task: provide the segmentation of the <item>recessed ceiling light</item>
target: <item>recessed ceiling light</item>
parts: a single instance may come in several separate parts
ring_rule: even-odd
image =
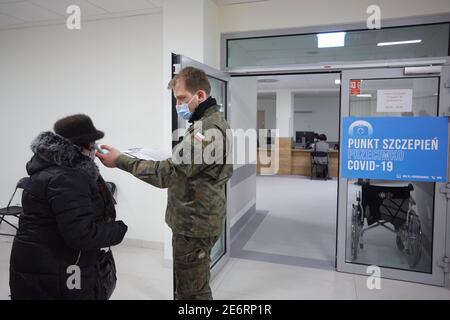
[[[317,34],[318,40],[318,48],[342,47],[345,45],[345,38],[346,32],[336,32],[334,33],[327,33]]]
[[[398,45],[409,44],[420,43],[423,41],[421,40],[408,40],[406,41],[387,42],[381,42],[376,45],[378,46],[385,46]]]
[[[358,94],[357,97],[366,97],[370,98],[373,96],[370,94]]]
[[[335,82],[336,85],[340,85],[341,84],[341,80],[340,79],[336,79]]]

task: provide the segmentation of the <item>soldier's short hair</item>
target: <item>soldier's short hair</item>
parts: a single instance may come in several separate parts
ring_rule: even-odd
[[[211,87],[210,83],[206,74],[203,70],[197,68],[191,67],[186,67],[181,70],[177,75],[175,75],[168,85],[168,89],[173,89],[179,80],[184,80],[186,89],[187,90],[194,95],[197,90],[204,90],[208,96],[211,92]]]

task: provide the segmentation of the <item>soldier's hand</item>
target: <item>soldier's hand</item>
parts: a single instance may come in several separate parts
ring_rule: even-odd
[[[96,155],[105,166],[109,168],[115,168],[117,165],[117,161],[121,153],[120,151],[114,148],[107,145],[101,145],[101,148],[108,151],[108,153],[104,154],[97,152]]]

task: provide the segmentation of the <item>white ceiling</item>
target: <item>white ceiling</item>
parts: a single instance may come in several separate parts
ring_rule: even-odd
[[[340,85],[335,84],[335,80],[340,79],[340,75],[335,73],[333,74],[315,74],[293,75],[271,76],[261,76],[257,77],[258,80],[267,79],[273,79],[278,80],[278,82],[270,83],[264,83],[258,82],[258,92],[261,97],[270,97],[273,95],[270,93],[280,89],[288,89],[293,91],[298,95],[306,96],[315,95],[338,95],[340,90]]]
[[[69,5],[78,5],[81,9],[82,19],[89,20],[105,19],[117,17],[145,14],[149,14],[161,12],[162,4],[162,0],[0,0],[0,30],[51,24],[65,23],[68,16],[66,12]]]
[[[246,3],[254,2],[258,2],[269,1],[267,0],[213,0],[214,2],[220,6],[230,5]]]
[[[67,7],[71,5],[78,5],[81,9],[82,19],[87,20],[95,20],[138,15],[160,13],[162,10],[164,0],[0,0],[0,30],[45,25],[64,23],[69,15],[66,12]],[[241,3],[263,1],[268,0],[213,0],[220,6],[231,5]]]

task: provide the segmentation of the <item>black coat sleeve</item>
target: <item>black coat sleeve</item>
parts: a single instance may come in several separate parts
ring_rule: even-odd
[[[48,198],[53,212],[54,212],[59,230],[64,240],[69,247],[79,250],[92,250],[117,245],[122,241],[127,230],[127,226],[121,221],[107,223],[98,218],[100,214],[93,212],[91,196],[91,191],[87,177],[77,172],[65,173],[56,176],[51,179],[48,186]]]

